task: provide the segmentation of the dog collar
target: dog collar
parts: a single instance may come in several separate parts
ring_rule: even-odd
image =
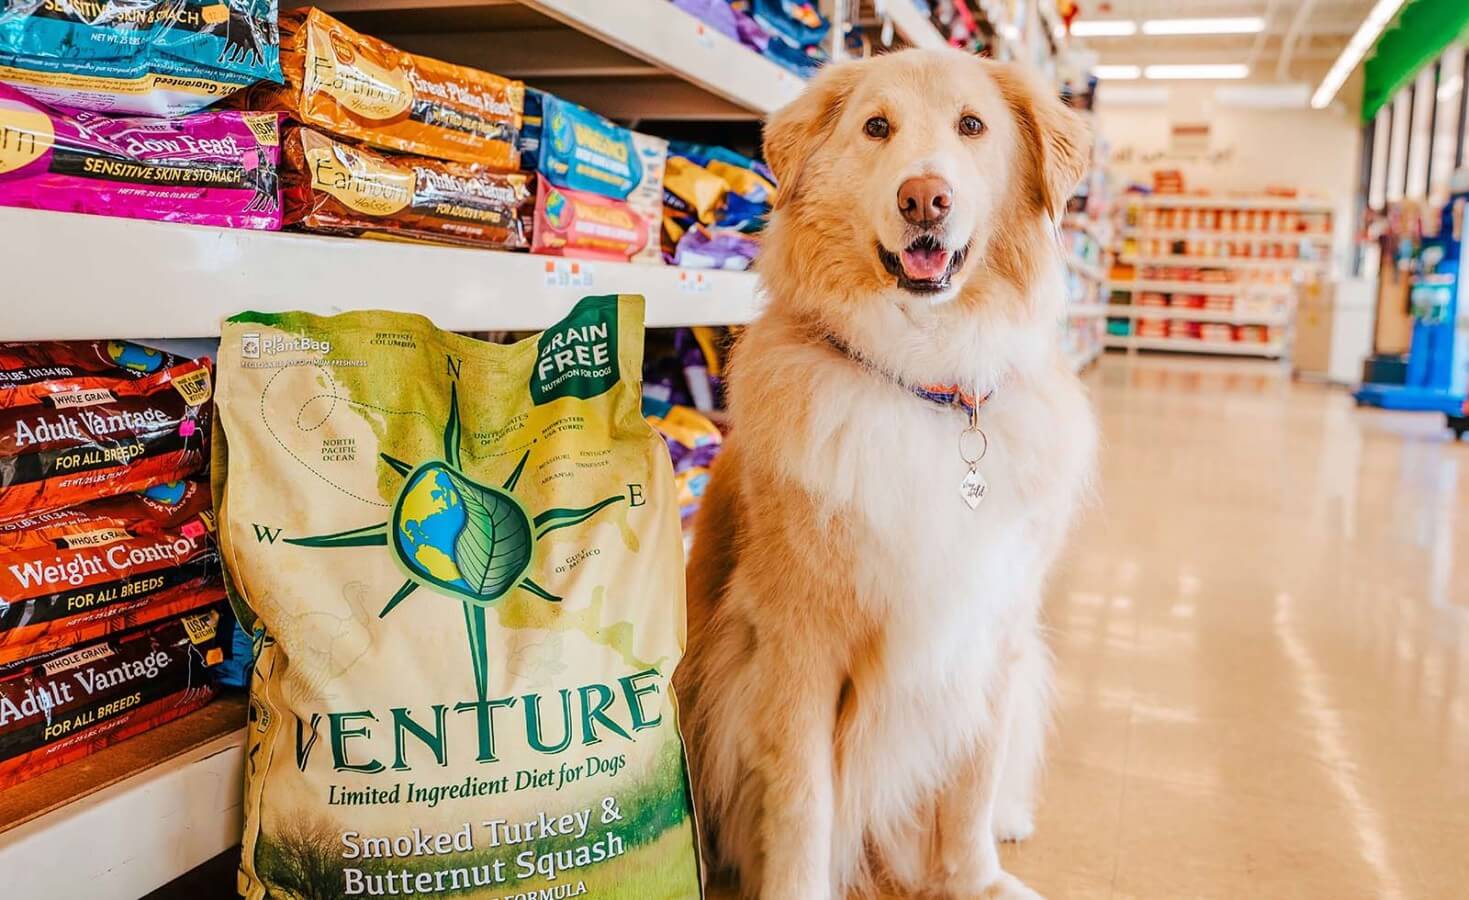
[[[955,409],[963,412],[973,421],[978,412],[995,394],[993,389],[982,396],[977,396],[976,392],[964,390],[958,383],[914,384],[870,360],[831,332],[823,330],[822,337],[829,346],[859,366],[905,389],[918,398],[940,407]]]

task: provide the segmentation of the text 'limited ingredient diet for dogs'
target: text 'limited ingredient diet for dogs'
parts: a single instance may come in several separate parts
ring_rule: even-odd
[[[668,452],[640,414],[642,299],[588,297],[546,332],[505,347],[437,330],[419,316],[364,311],[326,318],[302,314],[242,314],[223,328],[214,473],[223,553],[240,618],[263,635],[252,683],[241,891],[248,897],[595,897],[604,900],[687,900],[701,893],[689,794],[670,680],[684,643],[684,588],[679,519]]]

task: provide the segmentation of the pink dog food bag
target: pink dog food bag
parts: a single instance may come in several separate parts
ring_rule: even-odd
[[[0,83],[0,205],[276,231],[282,226],[277,174],[280,146],[277,114],[230,111],[202,112],[173,119],[113,118],[86,112],[67,113],[51,109]]]

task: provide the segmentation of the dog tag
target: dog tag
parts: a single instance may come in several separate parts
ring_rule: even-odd
[[[972,510],[977,510],[984,499],[988,490],[987,483],[977,470],[977,468],[971,467],[961,482],[960,489],[962,498]]]

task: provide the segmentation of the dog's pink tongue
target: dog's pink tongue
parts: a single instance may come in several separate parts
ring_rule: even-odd
[[[912,280],[936,280],[945,274],[951,257],[950,251],[922,249],[916,250],[909,249],[902,252],[901,261],[904,272]]]

